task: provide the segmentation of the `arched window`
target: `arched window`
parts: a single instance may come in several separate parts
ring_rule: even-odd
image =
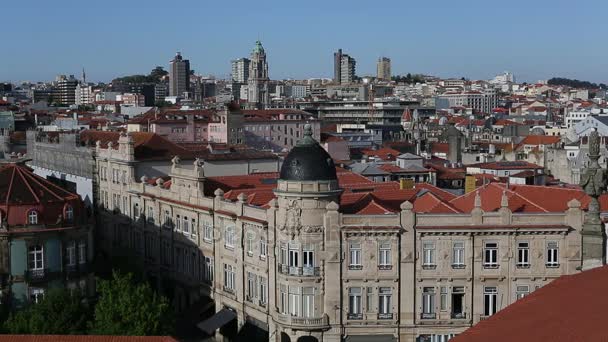
[[[28,223],[32,225],[34,225],[38,224],[38,212],[34,210],[30,210],[28,214]]]
[[[68,221],[72,221],[74,218],[74,210],[72,206],[67,204],[64,210],[64,215],[66,220]]]

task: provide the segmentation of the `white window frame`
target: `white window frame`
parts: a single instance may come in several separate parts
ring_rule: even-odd
[[[33,225],[37,225],[39,220],[38,221],[39,216],[38,212],[35,210],[30,210],[28,213],[28,224]]]
[[[86,241],[84,240],[80,240],[78,244],[78,260],[79,264],[85,264],[87,260],[86,247]]]
[[[452,265],[456,267],[464,267],[465,265],[465,243],[462,241],[455,241],[452,246],[453,250],[452,257]]]
[[[529,242],[522,241],[517,243],[517,266],[520,267],[529,267],[530,265],[530,250],[529,246],[530,246]]]
[[[303,248],[302,255],[303,253],[302,262],[302,266],[306,268],[314,267],[315,263],[314,262],[314,248],[310,245],[304,245]]]
[[[224,264],[224,286],[228,289],[234,291],[236,282],[235,281],[235,269],[234,265]]]
[[[549,267],[558,267],[559,265],[559,243],[556,241],[547,241],[546,246],[546,266]]]
[[[495,286],[485,286],[484,289],[484,316],[490,316],[494,314],[498,311],[498,305],[497,301],[498,293],[498,288]]]
[[[362,291],[361,287],[352,287],[348,289],[349,300],[349,304],[348,313],[352,315],[357,315],[362,314],[362,307],[361,303],[362,295]]]
[[[431,315],[436,313],[435,306],[435,288],[433,287],[423,287],[422,298],[422,313],[424,314]]]
[[[249,256],[253,256],[254,242],[254,233],[252,232],[247,232],[246,235],[246,252]]]
[[[361,243],[357,242],[353,242],[349,243],[349,265],[352,266],[358,267],[362,266],[361,260],[362,248]]]
[[[234,226],[227,226],[225,232],[225,242],[224,244],[225,248],[230,249],[234,249],[235,243],[235,239],[236,231],[235,233],[236,227]]]
[[[423,242],[423,266],[429,267],[433,267],[436,266],[435,261],[435,242],[427,241],[428,242]]]
[[[378,293],[379,291],[378,299],[379,297],[378,306],[378,313],[381,314],[391,314],[392,312],[392,289],[389,287],[380,287]]]
[[[74,209],[71,205],[67,205],[65,211],[65,216],[67,221],[72,221],[74,218]]]
[[[204,221],[203,225],[204,235],[203,240],[206,242],[212,242],[213,240],[213,225],[207,221]]]
[[[45,290],[42,288],[30,288],[29,291],[30,297],[30,301],[36,304],[40,303],[42,299],[43,299],[45,294]]]
[[[44,270],[44,245],[31,245],[28,249],[28,258],[29,256],[28,264],[29,270]]]
[[[391,243],[389,242],[381,242],[379,243],[378,258],[378,262],[379,266],[391,266],[392,264],[392,252]]]
[[[483,266],[487,268],[494,268],[498,267],[498,243],[494,242],[486,242],[485,244],[484,242],[483,259]]]
[[[69,266],[75,266],[76,264],[76,243],[75,241],[71,241],[67,243],[66,252],[66,265]]]
[[[267,256],[268,248],[267,241],[263,238],[262,237],[259,241],[259,251],[260,255],[258,256],[262,259],[265,259]]]
[[[522,299],[530,293],[530,289],[529,285],[517,285],[516,288],[516,300]]]
[[[264,305],[267,304],[267,299],[268,301],[267,294],[267,289],[266,278],[261,276],[260,275],[258,280],[259,286],[259,301],[260,305]]]

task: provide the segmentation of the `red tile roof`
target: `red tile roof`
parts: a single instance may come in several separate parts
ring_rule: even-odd
[[[529,135],[524,138],[520,143],[520,145],[550,145],[559,143],[561,140],[560,136],[556,136],[536,135]]]
[[[608,266],[594,269],[573,275],[563,276],[523,298],[455,337],[451,342],[473,342],[542,341],[563,342],[578,341],[608,341],[608,334],[604,325],[606,320],[606,309],[608,305],[608,297],[606,293],[606,284],[608,284]]]
[[[396,160],[396,157],[402,154],[398,151],[394,149],[386,147],[380,149],[376,150],[366,149],[362,150],[363,154],[369,157],[374,157],[379,158],[386,161],[392,161]]]

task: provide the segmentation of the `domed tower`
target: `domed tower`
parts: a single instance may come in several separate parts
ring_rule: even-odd
[[[275,241],[277,250],[276,269],[276,304],[277,310],[275,318],[277,336],[282,336],[282,340],[297,341],[300,336],[315,336],[319,341],[323,339],[323,331],[329,329],[328,309],[324,308],[325,246],[324,242],[325,234],[324,220],[328,205],[333,202],[338,203],[342,191],[339,186],[334,163],[330,156],[312,137],[311,125],[305,125],[304,136],[290,152],[284,160],[275,192],[278,204],[276,215],[276,232]]]

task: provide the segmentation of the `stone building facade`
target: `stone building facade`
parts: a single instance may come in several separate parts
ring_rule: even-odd
[[[303,138],[285,158],[272,200],[262,206],[250,206],[244,193],[234,202],[225,200],[223,190],[217,189],[212,197],[204,195],[207,181],[202,161],[173,159],[168,177],[138,179],[131,135],[120,136],[118,149],[96,147],[100,228],[99,247],[109,252],[124,248],[134,251],[149,277],[166,291],[170,291],[179,307],[185,307],[208,295],[214,300],[218,314],[233,322],[218,328],[217,334],[232,337],[244,324],[252,324],[266,331],[270,341],[445,341],[561,275],[575,273],[582,263],[581,231],[588,199],[581,191],[564,189],[561,197],[551,207],[541,208],[509,190],[492,184],[443,205],[443,212],[437,204],[423,211],[408,201],[401,202],[397,211],[380,214],[351,213],[346,208],[333,161],[314,140],[309,127]]]

